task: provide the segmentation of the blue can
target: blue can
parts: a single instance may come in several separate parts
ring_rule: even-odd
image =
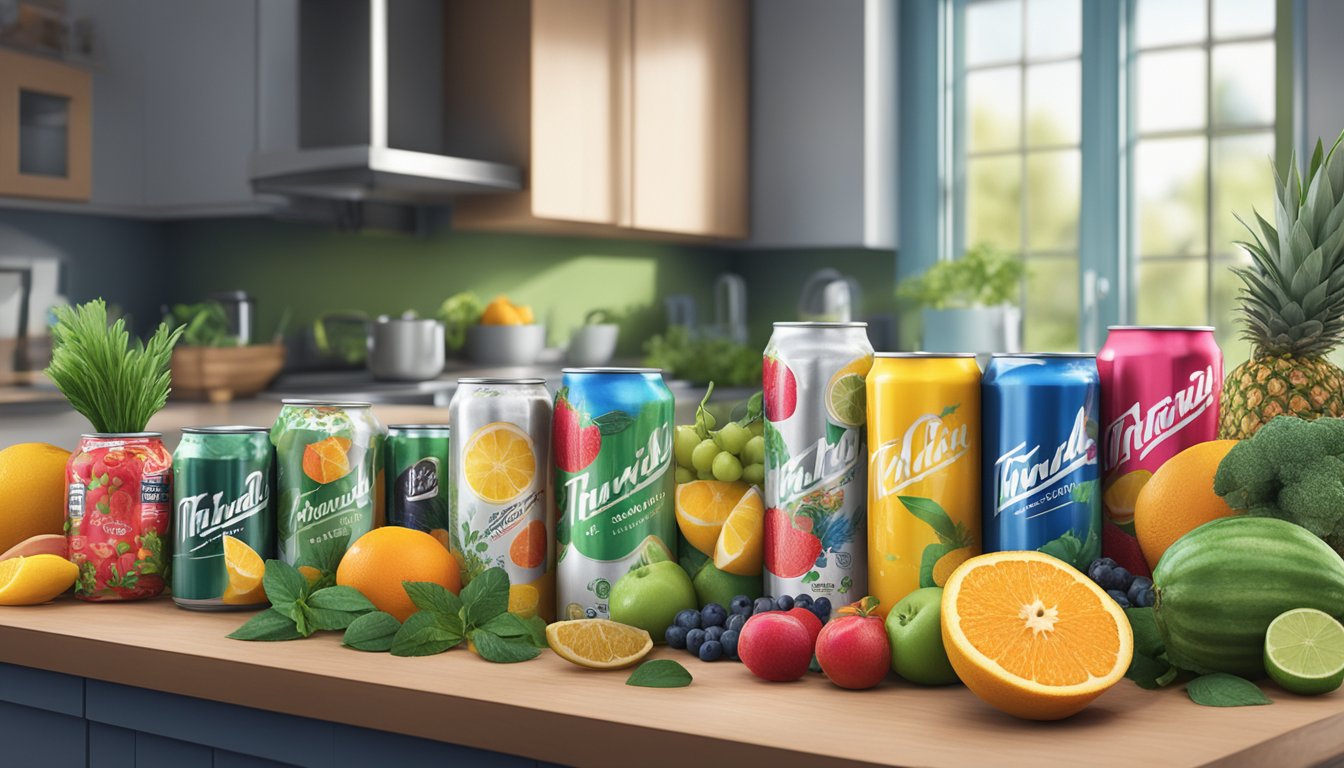
[[[1039,549],[1084,570],[1100,553],[1101,513],[1098,453],[1099,377],[1094,354],[994,354],[982,380],[983,500],[983,533],[986,552]]]

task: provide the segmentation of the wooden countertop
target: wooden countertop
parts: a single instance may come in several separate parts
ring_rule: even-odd
[[[1022,722],[993,711],[960,687],[923,689],[891,679],[871,692],[843,691],[815,674],[793,684],[765,683],[732,662],[701,663],[683,652],[658,649],[654,655],[678,659],[696,678],[688,689],[646,689],[624,686],[627,672],[595,672],[576,668],[547,651],[534,661],[511,665],[491,665],[462,648],[426,658],[400,658],[342,648],[337,632],[283,643],[247,643],[225,638],[248,614],[195,613],[177,609],[167,598],[136,604],[84,604],[68,598],[46,606],[0,609],[0,661],[59,672],[576,765],[682,766],[709,758],[715,764],[775,765],[860,764],[942,766],[1265,765],[1313,765],[1344,751],[1344,692],[1315,698],[1296,697],[1268,687],[1274,705],[1233,709],[1196,707],[1180,689],[1147,693],[1125,680],[1077,717],[1057,723]]]

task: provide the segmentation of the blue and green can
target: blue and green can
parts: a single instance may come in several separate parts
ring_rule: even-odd
[[[410,528],[433,534],[446,545],[449,522],[450,479],[448,469],[450,442],[450,427],[443,424],[389,424],[385,447],[387,524]]]

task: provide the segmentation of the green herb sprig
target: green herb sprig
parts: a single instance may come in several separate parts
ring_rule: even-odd
[[[57,323],[52,330],[54,345],[51,363],[45,373],[68,399],[74,409],[88,418],[96,432],[127,433],[143,431],[153,415],[164,407],[170,390],[171,380],[170,366],[172,350],[183,332],[183,326],[172,329],[161,323],[147,344],[131,340],[122,318],[109,325],[105,303],[101,298],[76,307],[56,308]]]

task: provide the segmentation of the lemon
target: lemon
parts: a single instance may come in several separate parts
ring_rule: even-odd
[[[860,427],[866,422],[866,386],[864,377],[856,373],[845,373],[836,377],[829,383],[826,393],[827,414],[838,424],[848,427]]]
[[[744,576],[760,575],[762,566],[764,528],[763,524],[764,506],[760,491],[752,485],[734,507],[723,524],[714,552],[713,561],[716,568],[734,574]]]
[[[72,587],[79,572],[78,567],[63,557],[49,554],[13,557],[0,562],[0,605],[12,606],[33,605],[48,602]]]
[[[530,618],[536,615],[540,600],[539,590],[533,584],[514,584],[509,587],[508,611],[522,618]]]
[[[531,438],[516,425],[504,422],[493,422],[478,429],[470,438],[463,453],[463,476],[471,490],[483,500],[490,503],[501,504],[511,501],[531,487],[536,477],[537,463]]]
[[[40,443],[27,443],[13,445],[0,451],[0,486],[6,490],[0,498],[0,553],[34,536],[46,534],[61,534],[65,520],[66,468],[70,453],[56,446]]]
[[[237,605],[259,604],[267,601],[262,581],[264,574],[264,563],[259,554],[242,541],[234,537],[225,535],[223,539],[224,558],[228,582],[221,601],[226,604]]]
[[[675,515],[682,534],[690,544],[707,556],[713,556],[716,544],[725,520],[750,487],[744,483],[709,480],[699,480],[677,485],[675,496]]]
[[[1264,662],[1270,677],[1287,691],[1302,695],[1315,695],[1335,691],[1344,681],[1344,626],[1328,614],[1316,609],[1302,608],[1285,612],[1273,620],[1267,629],[1264,653]]]
[[[615,669],[627,667],[639,661],[651,651],[653,643],[648,631],[605,619],[582,619],[552,623],[546,627],[547,642],[553,651],[566,660],[579,666],[592,669]]]

